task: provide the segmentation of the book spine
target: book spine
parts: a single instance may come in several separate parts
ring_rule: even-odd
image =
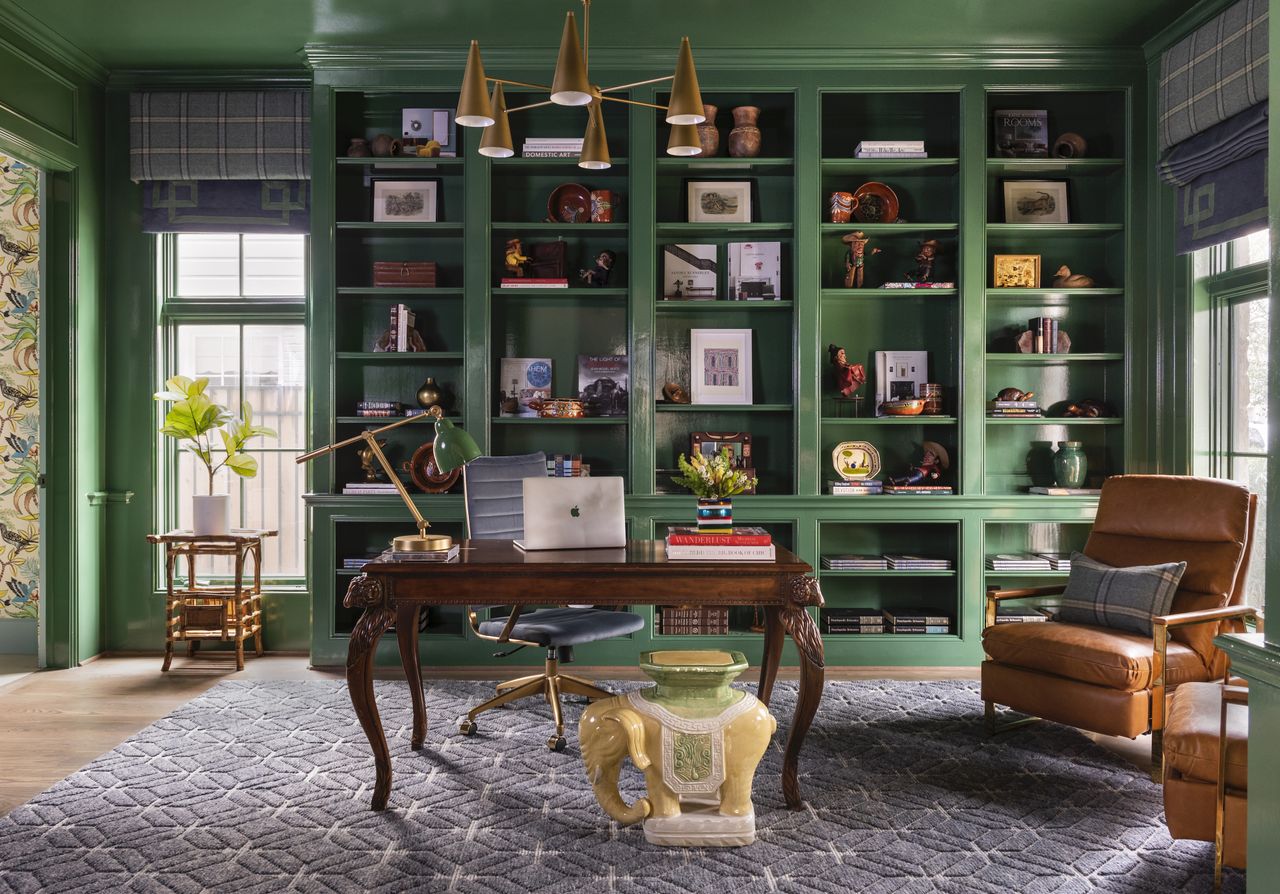
[[[550,151],[534,150],[522,150],[521,156],[524,158],[571,158],[579,156],[582,152],[579,150],[566,151],[556,150]]]
[[[734,547],[669,546],[666,551],[669,558],[700,559],[714,560],[753,559],[773,560],[776,554],[774,547],[770,546]]]
[[[668,545],[681,546],[751,547],[756,546],[768,546],[772,544],[771,535],[749,535],[683,534],[668,534],[667,539]]]

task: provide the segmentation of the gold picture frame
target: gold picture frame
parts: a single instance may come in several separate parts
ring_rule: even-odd
[[[1039,288],[1041,284],[1041,255],[1001,255],[993,256],[993,288]]]

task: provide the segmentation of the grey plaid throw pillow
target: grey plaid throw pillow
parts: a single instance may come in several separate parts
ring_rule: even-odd
[[[1169,613],[1177,587],[1186,568],[1186,562],[1116,568],[1093,560],[1079,553],[1071,555],[1071,571],[1063,596],[1057,621],[1097,625],[1151,636],[1153,632],[1152,617]]]

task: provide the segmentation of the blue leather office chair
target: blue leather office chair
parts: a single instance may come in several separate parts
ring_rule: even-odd
[[[572,661],[572,648],[576,645],[622,636],[643,629],[645,619],[631,612],[576,608],[550,608],[524,613],[518,604],[509,616],[479,622],[473,605],[467,614],[474,633],[483,639],[516,645],[514,649],[493,654],[499,658],[528,645],[547,648],[545,672],[500,683],[496,695],[459,718],[459,731],[468,736],[477,730],[475,719],[482,712],[528,696],[543,695],[551,706],[556,728],[547,744],[550,749],[561,752],[566,746],[560,696],[562,692],[597,699],[614,695],[584,679],[560,672],[559,663]],[[518,539],[524,537],[523,512],[523,479],[547,476],[545,453],[537,453],[517,456],[477,458],[463,468],[468,537],[472,539]]]

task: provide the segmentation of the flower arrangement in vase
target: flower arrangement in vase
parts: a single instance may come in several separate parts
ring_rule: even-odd
[[[215,474],[224,467],[244,478],[256,477],[258,460],[244,452],[244,444],[252,437],[278,437],[274,430],[253,424],[251,405],[246,401],[241,404],[241,419],[234,419],[228,409],[212,401],[205,393],[209,380],[205,378],[192,379],[184,376],[173,376],[166,381],[164,390],[154,394],[156,400],[173,402],[167,412],[160,432],[180,442],[203,464],[208,474],[208,495],[193,495],[193,533],[198,536],[223,535],[229,532],[230,495],[213,493]],[[213,434],[217,431],[224,454],[219,461],[215,461]]]
[[[699,533],[732,533],[732,497],[754,489],[759,480],[733,465],[730,449],[725,449],[709,458],[699,451],[687,459],[683,453],[678,456],[678,465],[681,475],[673,478],[673,483],[687,488],[698,498],[697,525]]]

